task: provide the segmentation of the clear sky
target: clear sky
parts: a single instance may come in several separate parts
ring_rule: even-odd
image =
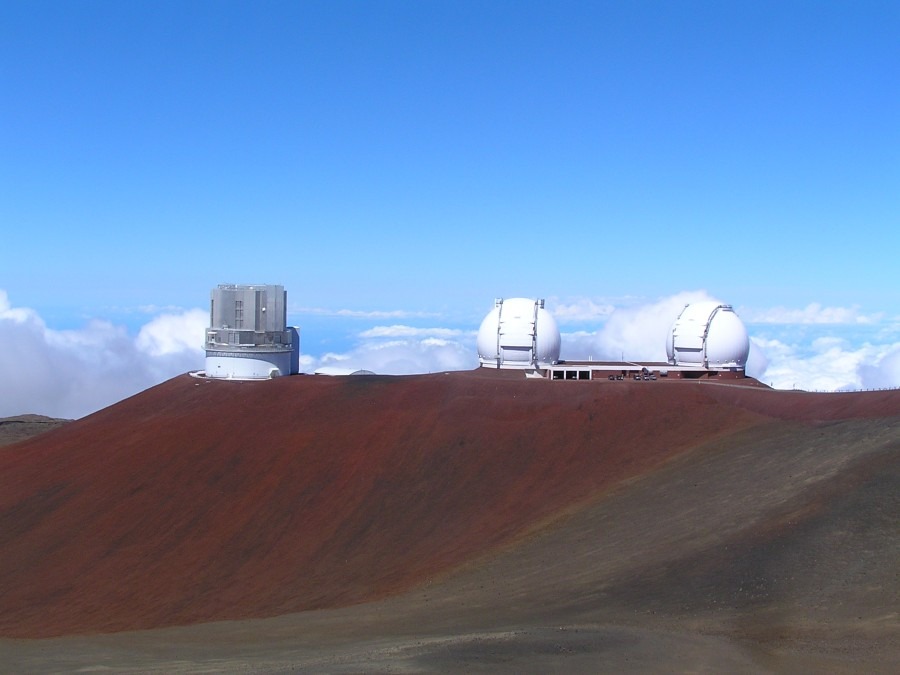
[[[0,5],[0,287],[0,336],[7,342],[27,325],[46,345],[93,344],[105,365],[113,333],[133,358],[188,350],[179,366],[198,359],[194,338],[179,341],[180,332],[197,329],[216,283],[282,283],[289,292],[290,321],[301,325],[308,367],[385,346],[385,338],[425,355],[404,365],[393,358],[384,371],[407,372],[446,366],[469,367],[471,335],[496,297],[545,297],[560,317],[571,358],[597,349],[615,320],[675,306],[686,297],[713,297],[734,305],[751,329],[765,374],[782,386],[858,387],[900,382],[864,374],[900,349],[897,255],[900,236],[900,2],[441,2],[9,1]],[[832,348],[853,363],[831,379],[815,380]],[[171,373],[172,365],[124,388],[123,393]],[[6,382],[24,360],[6,356]],[[461,361],[434,356],[441,340]]]

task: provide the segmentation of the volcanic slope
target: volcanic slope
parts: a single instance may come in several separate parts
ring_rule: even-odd
[[[26,414],[14,417],[0,418],[0,446],[12,444],[40,434],[68,423],[70,420],[54,418],[32,414]]]
[[[36,638],[182,626],[103,638],[104,651],[118,644],[120,668],[160,668],[212,659],[218,667],[372,669],[399,663],[420,670],[486,666],[591,668],[602,656],[609,667],[711,664],[732,670],[788,667],[890,671],[897,663],[900,391],[820,395],[691,382],[554,382],[476,372],[407,377],[296,377],[257,383],[217,382],[182,376],[38,438],[0,449],[0,636]],[[0,650],[31,662],[37,649],[59,667],[84,666],[68,649],[92,658],[100,636],[29,642],[0,641]],[[246,624],[187,625],[235,619],[258,619]],[[147,662],[148,643],[162,650]]]

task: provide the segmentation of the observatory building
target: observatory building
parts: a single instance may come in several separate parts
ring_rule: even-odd
[[[264,379],[299,373],[299,331],[294,327],[286,326],[287,306],[287,294],[282,285],[247,285],[221,284],[211,291],[210,326],[206,333],[206,377],[245,380]]]
[[[554,318],[544,307],[544,300],[534,300],[525,298],[495,299],[495,305],[482,322],[477,337],[477,349],[481,366],[509,369],[535,369],[557,363],[560,355],[560,332]]]
[[[666,350],[670,365],[698,367],[711,370],[744,371],[750,350],[749,336],[743,323],[731,306],[709,301],[686,305],[675,322],[667,337]]]
[[[523,369],[528,377],[542,377],[553,380],[594,380],[598,379],[654,381],[658,379],[744,378],[751,343],[746,328],[731,306],[712,301],[686,305],[665,337],[666,361],[606,361],[560,360],[561,336],[554,317],[544,308],[544,301],[524,298],[496,299],[494,307],[482,322],[477,337],[478,358],[482,368]]]

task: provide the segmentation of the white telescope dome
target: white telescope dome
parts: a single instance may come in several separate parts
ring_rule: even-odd
[[[482,322],[477,339],[478,354],[481,366],[503,368],[533,368],[542,364],[558,363],[561,343],[559,329],[553,317],[544,307],[544,301],[524,298],[496,299],[495,305]]]
[[[746,328],[731,306],[712,301],[706,301],[687,305],[681,312],[667,338],[666,349],[669,363],[676,365],[696,366],[714,369],[743,369],[746,365],[750,347],[749,338]]]

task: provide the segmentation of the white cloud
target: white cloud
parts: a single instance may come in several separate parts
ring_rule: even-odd
[[[161,306],[152,304],[141,305],[136,308],[138,312],[145,314],[154,315],[164,313],[173,314],[177,314],[184,311],[183,307],[172,305]]]
[[[818,338],[804,348],[799,345],[785,343],[777,339],[762,339],[756,341],[769,359],[768,367],[760,375],[763,381],[779,389],[833,390],[844,389],[857,389],[862,386],[857,373],[862,355],[859,351],[849,350],[847,345],[838,340],[827,338]]]
[[[182,372],[203,367],[202,339],[206,313],[198,310],[156,317],[143,327],[136,338],[130,336],[125,328],[103,321],[90,321],[82,328],[74,330],[52,330],[35,311],[27,308],[13,308],[5,291],[0,290],[0,342],[5,346],[0,352],[0,417],[31,413],[62,417],[79,417],[104,407]],[[205,317],[197,333],[198,312]]]
[[[755,338],[751,337],[750,342],[750,350],[745,368],[745,374],[756,379],[761,379],[765,373],[770,363],[768,356]]]
[[[795,309],[780,307],[758,310],[741,308],[740,315],[746,323],[759,324],[875,324],[885,317],[883,313],[869,314],[863,314],[858,306],[846,307],[825,307],[818,303],[812,303],[801,309]]]
[[[666,361],[665,347],[667,333],[686,304],[713,299],[703,290],[683,292],[647,304],[614,309],[600,329],[595,332],[582,331],[562,334],[562,357],[568,359],[620,360],[655,361]]]
[[[422,312],[417,312],[402,310],[376,310],[370,311],[346,309],[308,308],[299,308],[290,310],[291,314],[306,314],[323,316],[349,318],[372,319],[393,319],[416,318],[434,318],[440,315],[436,313]]]
[[[467,332],[459,329],[441,328],[420,328],[404,325],[393,325],[391,326],[377,326],[361,332],[358,337],[366,338],[407,337],[428,337],[428,336],[445,338],[463,336]]]
[[[900,343],[892,346],[881,355],[873,365],[865,364],[860,367],[860,377],[864,388],[885,388],[900,387]]]
[[[329,352],[319,358],[313,357],[302,365],[302,371],[311,372],[321,369],[336,369],[340,371],[367,370],[380,374],[399,375],[472,369],[478,366],[475,344],[476,330],[444,327],[426,327],[422,328],[399,324],[387,326],[376,326],[358,333],[359,344],[342,353]]]
[[[0,320],[7,320],[19,323],[24,323],[37,316],[34,311],[26,308],[13,308],[10,304],[7,291],[0,289]]]
[[[339,365],[341,369],[358,370],[367,370],[380,374],[398,375],[472,369],[478,366],[477,357],[474,347],[474,341],[438,338],[434,337],[427,337],[422,339],[396,339],[384,341],[374,340],[364,342],[348,352],[340,354],[332,353],[325,354],[321,359],[302,364],[304,371],[311,372],[319,368]]]
[[[209,313],[199,309],[191,309],[178,314],[163,314],[154,318],[141,328],[136,339],[136,346],[143,352],[153,356],[161,356],[194,350],[202,349],[206,327],[209,322]]]
[[[610,303],[589,298],[579,298],[564,304],[555,300],[548,300],[547,309],[560,324],[574,322],[597,321],[606,319],[615,311],[615,307]]]
[[[811,391],[832,391],[900,387],[900,343],[883,345],[864,344],[855,345],[844,339],[831,336],[813,338],[809,343],[790,343],[774,338],[752,340],[764,351],[769,362],[759,375],[747,371],[762,381],[779,389],[801,389]]]

